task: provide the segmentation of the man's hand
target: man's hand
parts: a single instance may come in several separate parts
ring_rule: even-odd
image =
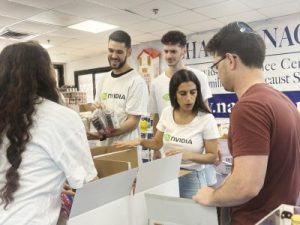
[[[214,189],[210,187],[205,187],[200,189],[199,189],[196,195],[193,196],[193,200],[203,205],[210,206],[214,206],[213,199]]]
[[[102,141],[100,140],[104,140],[106,139],[106,135],[105,135],[103,131],[103,133],[101,132],[87,132],[87,139],[90,140],[98,140]]]

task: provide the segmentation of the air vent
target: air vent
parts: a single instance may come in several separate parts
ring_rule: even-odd
[[[20,32],[8,30],[3,30],[5,31],[0,32],[0,36],[1,38],[12,39],[18,39],[16,40],[26,39],[34,35],[35,34],[30,33]]]

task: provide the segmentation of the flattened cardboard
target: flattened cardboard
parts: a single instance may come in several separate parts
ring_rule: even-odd
[[[182,156],[182,154],[177,154],[172,156],[156,160],[149,163],[145,163],[139,167],[139,171],[137,177],[136,189],[136,193],[138,193],[164,183],[178,178],[178,176],[180,168]]]
[[[209,207],[203,206],[199,204],[190,199],[186,199],[182,198],[145,193],[146,204],[147,206],[149,219],[153,220],[156,222],[166,223],[169,222],[177,224],[192,225],[218,225],[217,212],[215,207]]]
[[[71,211],[70,218],[76,217],[89,211],[99,207],[113,201],[129,195],[131,191],[133,182],[136,177],[137,173],[137,168],[126,171],[94,181],[95,182],[88,183],[81,188],[77,189],[75,197],[73,203]]]

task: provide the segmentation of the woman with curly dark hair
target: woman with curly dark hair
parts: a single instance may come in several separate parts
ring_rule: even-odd
[[[52,225],[56,224],[60,210],[60,194],[66,179],[72,188],[77,188],[96,177],[96,171],[91,157],[83,123],[75,112],[59,104],[59,95],[57,90],[51,61],[47,51],[34,41],[10,45],[3,49],[0,55],[0,162],[0,224],[11,225],[35,224]]]

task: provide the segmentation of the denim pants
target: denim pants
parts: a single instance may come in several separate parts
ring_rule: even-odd
[[[179,178],[179,185],[180,197],[183,198],[189,198],[191,199],[197,192],[201,187],[211,186],[215,185],[217,181],[216,177],[216,173],[215,166],[213,165],[203,165],[200,169],[194,170],[190,173],[184,176],[180,177]]]

